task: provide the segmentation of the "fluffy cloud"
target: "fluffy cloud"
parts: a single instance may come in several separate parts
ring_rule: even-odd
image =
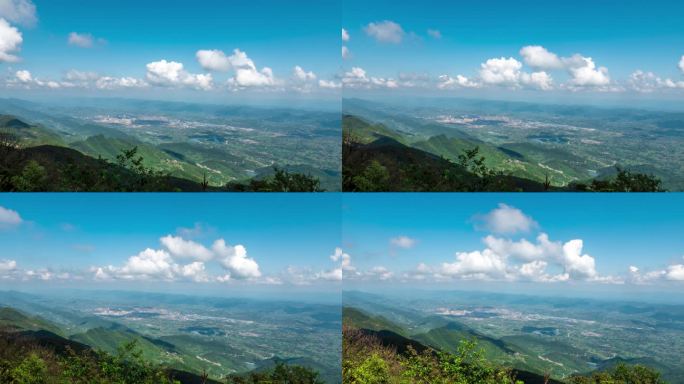
[[[17,268],[17,264],[15,260],[0,260],[0,275],[9,272],[13,271]]]
[[[247,257],[247,251],[245,247],[241,245],[231,246],[227,245],[223,239],[219,239],[214,242],[212,249],[216,255],[221,264],[231,273],[231,277],[238,279],[251,279],[260,277],[261,274],[258,263],[253,259]]]
[[[545,48],[541,46],[524,46],[519,52],[526,64],[533,68],[540,69],[560,69],[564,67],[564,65],[560,58],[555,54],[549,51]]]
[[[200,50],[196,52],[196,57],[199,63],[205,70],[214,71],[220,71],[225,72],[230,70],[232,66],[231,61],[228,56],[226,56],[224,52],[220,50]]]
[[[684,265],[680,264],[679,264],[669,266],[668,267],[665,274],[665,278],[669,280],[678,281],[684,281]]]
[[[67,81],[80,82],[87,82],[96,80],[100,77],[96,72],[86,71],[81,71],[73,69],[66,72],[65,78]]]
[[[95,88],[103,90],[109,90],[129,88],[143,88],[149,85],[146,81],[131,77],[117,77],[101,76],[94,72],[85,71],[71,70],[66,73],[61,81],[49,80],[44,80],[36,78],[27,70],[20,70],[15,73],[15,77],[7,82],[8,85],[16,85],[27,88],[46,88],[50,89],[71,88],[77,87],[82,88]]]
[[[441,31],[433,29],[428,29],[427,32],[429,36],[435,39],[441,39],[442,37]]]
[[[475,217],[476,221],[480,222],[490,231],[496,233],[505,233],[510,234],[520,232],[527,232],[537,227],[537,223],[529,216],[525,214],[520,210],[516,208],[503,203],[500,203],[497,208],[484,215],[479,215]]]
[[[96,88],[105,90],[109,90],[131,88],[142,88],[148,86],[147,82],[143,80],[131,77],[114,77],[104,76],[97,79],[95,83]]]
[[[14,227],[20,225],[23,221],[19,214],[16,211],[9,209],[0,206],[0,228]]]
[[[622,281],[610,276],[600,276],[596,270],[594,258],[587,254],[582,254],[583,242],[580,238],[563,243],[550,241],[547,235],[542,233],[538,236],[536,245],[524,239],[517,241],[489,236],[484,239],[486,249],[469,252],[456,252],[456,261],[451,263],[444,263],[438,268],[431,271],[439,277],[447,276],[452,278],[467,279],[501,280],[510,281],[524,280],[540,282],[555,282],[573,280],[612,283]],[[558,273],[552,274],[546,271],[548,267],[553,267]]]
[[[347,42],[350,40],[350,36],[347,30],[343,28],[341,30],[341,35],[342,41]]]
[[[479,279],[498,278],[506,277],[506,265],[505,258],[489,249],[485,249],[484,251],[460,252],[456,254],[456,261],[452,263],[443,263],[440,270],[441,274],[448,276],[452,276],[462,278],[475,278]]]
[[[445,282],[457,279],[473,280],[550,282],[581,281],[596,283],[625,283],[625,278],[602,275],[597,271],[595,258],[583,251],[584,243],[582,239],[572,239],[566,242],[552,241],[546,233],[539,233],[534,242],[523,238],[509,237],[536,228],[538,223],[518,209],[501,203],[497,208],[485,215],[475,217],[492,232],[506,234],[502,237],[490,234],[482,239],[484,245],[482,249],[455,252],[453,260],[431,266],[421,262],[414,270],[400,274],[399,279],[408,281],[428,279]],[[361,271],[352,266],[349,258],[350,273],[344,275],[345,279],[379,279],[379,272],[391,272],[388,270],[372,270]],[[684,279],[684,265],[677,264],[659,272],[657,276],[663,279]],[[394,275],[384,274],[383,279],[394,278]],[[632,274],[638,274],[638,268],[633,267]]]
[[[553,78],[549,72],[553,70],[565,70],[569,77],[566,83],[561,84],[561,88],[573,91],[585,89],[591,89],[601,91],[612,91],[623,89],[612,84],[607,68],[597,66],[592,58],[578,54],[568,57],[561,57],[539,45],[523,46],[519,52],[525,64],[535,71],[531,72],[524,71],[522,62],[512,57],[490,58],[480,65],[477,79],[470,79],[460,74],[456,79],[446,75],[440,76],[436,86],[441,89],[466,88],[474,88],[486,85],[507,87],[513,89],[528,88],[546,91],[555,89]],[[676,87],[675,83],[662,81],[664,86]]]
[[[156,249],[148,248],[136,255],[129,257],[121,267],[109,266],[92,268],[93,278],[100,280],[122,279],[127,280],[164,280],[168,281],[181,280],[190,280],[198,282],[240,280],[255,280],[262,276],[258,263],[252,258],[248,258],[246,249],[243,245],[229,246],[224,239],[217,239],[210,249],[196,242],[172,235],[168,235],[159,239],[163,249]],[[205,264],[214,260],[229,273],[216,277],[210,277]],[[191,262],[183,262],[190,258]]]
[[[342,85],[341,84],[331,80],[326,80],[322,79],[320,80],[319,80],[318,84],[320,88],[329,89],[338,89],[342,87]]]
[[[672,264],[663,269],[655,270],[646,272],[642,272],[637,266],[629,266],[629,273],[632,282],[639,284],[648,284],[661,281],[680,282],[684,282],[684,264]]]
[[[610,77],[608,73],[608,69],[604,67],[597,67],[592,58],[583,56],[578,54],[576,54],[568,58],[564,58],[563,61],[567,70],[571,76],[568,84],[572,87],[598,87],[607,86],[610,82]]]
[[[513,88],[517,88],[523,86],[527,86],[544,90],[548,90],[553,88],[553,80],[545,71],[528,73],[522,71],[522,63],[512,57],[506,58],[502,57],[490,59],[481,64],[480,73],[479,71],[480,78],[485,84],[507,86]]]
[[[674,81],[668,78],[666,80],[659,77],[652,72],[646,72],[638,70],[631,74],[628,81],[631,88],[639,92],[648,93],[663,89],[674,89],[679,88],[684,89],[684,81]]]
[[[31,72],[27,70],[20,70],[15,73],[15,77],[22,83],[29,83],[33,82],[33,78]]]
[[[14,54],[21,49],[21,47],[23,40],[22,34],[16,28],[12,26],[4,19],[0,17],[0,62],[14,62],[19,61],[19,57]]]
[[[167,236],[161,238],[160,242],[174,257],[183,259],[187,258],[194,259],[201,261],[207,261],[213,258],[213,253],[202,245],[198,243],[188,240],[186,240],[178,236],[167,235]]]
[[[76,32],[71,32],[68,37],[68,44],[76,46],[83,48],[91,48],[93,45],[93,36],[90,34],[80,34]]]
[[[440,89],[467,88],[478,88],[482,85],[477,82],[472,80],[465,76],[459,74],[454,78],[448,75],[439,75],[438,80],[437,87]]]
[[[121,270],[121,273],[125,276],[132,276],[139,275],[153,277],[160,277],[170,279],[173,277],[173,261],[168,252],[161,250],[155,250],[148,248],[137,255],[130,257]]]
[[[517,241],[504,238],[500,238],[490,235],[486,236],[483,241],[487,247],[496,253],[508,258],[513,258],[524,261],[534,261],[543,259],[554,258],[559,255],[562,249],[560,244],[555,242],[550,241],[547,234],[542,233],[537,236],[537,244],[532,243],[525,239],[521,239]]]
[[[571,278],[582,279],[591,279],[596,277],[597,273],[595,267],[595,259],[587,254],[582,255],[583,241],[580,239],[575,239],[564,244],[562,248],[563,252],[562,262],[565,269],[565,273],[569,274]]]
[[[197,89],[208,90],[213,88],[213,79],[211,74],[191,74],[184,70],[184,64],[172,61],[161,60],[154,62],[148,63],[146,67],[147,69],[146,78],[150,83],[161,86],[186,86]]]
[[[238,88],[265,87],[277,85],[277,82],[270,67],[265,67],[258,71],[253,61],[249,58],[245,52],[235,49],[233,53],[229,58],[231,65],[235,71],[235,76],[229,80],[229,85]]]
[[[526,73],[522,73],[520,80],[523,85],[525,85],[543,90],[549,90],[553,89],[553,80],[551,76],[547,73],[543,71],[535,72],[530,74]]]
[[[344,252],[342,248],[338,247],[334,249],[334,253],[329,258],[334,262],[339,262],[342,269],[351,271],[356,269],[351,265],[351,256],[347,253]]]
[[[407,236],[401,236],[390,239],[390,243],[393,247],[397,247],[407,249],[412,248],[417,242],[416,240]]]
[[[683,54],[679,62],[678,66],[680,70],[681,70],[683,74],[684,72],[684,56]]]
[[[393,21],[387,20],[373,23],[369,23],[364,29],[367,35],[382,43],[387,43],[400,44],[405,33],[401,26]]]
[[[33,77],[30,71],[26,70],[20,70],[15,72],[13,79],[9,79],[7,82],[8,85],[18,85],[25,88],[31,88],[35,87],[51,89],[58,89],[64,87],[71,87],[76,85],[70,82],[61,82],[50,80],[43,80]]]
[[[342,83],[344,87],[357,88],[398,88],[399,84],[396,80],[389,78],[371,77],[367,76],[366,71],[359,67],[354,67],[349,71],[345,72],[342,78]]]
[[[520,71],[522,67],[522,63],[512,57],[508,58],[501,57],[487,60],[486,62],[481,64],[480,75],[481,80],[488,84],[518,86],[520,75]]]
[[[295,66],[293,70],[293,74],[295,79],[298,81],[304,82],[308,81],[312,81],[316,80],[317,76],[311,71],[306,71],[299,66]]]
[[[36,12],[36,8],[31,0],[0,0],[0,18],[3,18],[15,23],[30,27],[36,24],[37,20]]]

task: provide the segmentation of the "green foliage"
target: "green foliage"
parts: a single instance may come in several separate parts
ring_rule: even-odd
[[[47,175],[44,167],[34,160],[29,161],[20,174],[12,177],[11,181],[16,191],[23,192],[31,192],[44,191]]]
[[[319,179],[312,176],[299,173],[293,173],[274,166],[274,174],[260,179],[252,179],[245,183],[239,183],[233,182],[226,185],[226,189],[230,191],[249,192],[323,192],[324,190],[320,187],[320,183]]]
[[[363,361],[356,369],[350,370],[348,380],[349,383],[364,384],[386,384],[390,383],[390,377],[389,368],[387,362],[380,357],[376,352]]]
[[[521,383],[515,380],[510,370],[495,366],[486,359],[482,350],[478,348],[476,340],[462,340],[459,345],[455,354],[427,349],[419,354],[413,348],[409,347],[408,355],[402,364],[404,368],[403,377],[407,379],[409,383],[424,384],[432,383],[437,384],[466,384],[471,383],[494,384],[508,384]]]
[[[353,182],[356,186],[356,190],[360,192],[376,192],[389,191],[390,187],[389,180],[390,182],[390,176],[387,168],[380,164],[377,160],[373,160],[363,171],[362,173],[353,177]]]
[[[579,190],[599,192],[661,192],[665,191],[662,187],[662,181],[656,176],[632,172],[616,166],[617,175],[605,180],[593,180],[590,185],[578,185]]]
[[[79,353],[74,352],[70,347],[66,347],[66,351],[61,354],[56,354],[50,349],[15,338],[10,334],[4,333],[0,339],[0,383],[17,384],[181,384],[175,380],[162,368],[144,360],[135,340],[121,346],[116,354],[109,354],[105,352],[95,352],[87,349]]]
[[[419,353],[409,345],[405,354],[399,354],[392,348],[383,345],[377,338],[367,335],[363,331],[345,326],[343,330],[343,384],[469,384],[473,383],[492,384],[523,384],[515,379],[511,370],[493,365],[485,357],[483,352],[474,340],[462,340],[455,354],[438,351],[428,348]]]
[[[660,374],[651,368],[639,365],[631,366],[621,363],[610,370],[605,372],[596,372],[589,376],[575,376],[570,379],[570,384],[663,384],[666,382],[661,379]]]
[[[226,384],[323,384],[323,382],[319,377],[318,373],[305,367],[286,365],[282,363],[278,363],[273,369],[262,372],[253,372],[246,375],[231,375],[226,378]]]
[[[35,353],[31,353],[20,362],[11,372],[12,382],[18,384],[43,384],[48,382],[48,376],[47,367],[44,361]]]

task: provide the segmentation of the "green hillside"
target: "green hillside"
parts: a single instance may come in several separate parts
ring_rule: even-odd
[[[20,120],[13,116],[7,115],[0,115],[0,138],[4,135],[9,135],[13,136],[18,146],[24,147],[40,145],[50,145],[65,146],[66,144],[59,134],[38,125],[30,125]]]
[[[597,165],[563,150],[547,148],[531,143],[511,143],[495,146],[466,135],[438,133],[434,135],[420,138],[411,133],[392,129],[384,124],[373,124],[353,115],[345,115],[343,119],[343,146],[342,151],[343,173],[343,190],[351,192],[380,192],[384,191],[413,192],[544,191],[656,192],[663,190],[658,175],[653,173],[639,173],[630,169],[615,169],[615,173],[607,179],[593,178],[585,170]]]
[[[372,316],[358,309],[351,307],[344,307],[342,314],[344,324],[351,327],[376,331],[386,330],[394,332],[401,335],[405,335],[406,331],[401,327],[381,316]]]
[[[268,185],[275,171],[273,166],[266,167],[262,164],[232,156],[225,150],[213,147],[200,147],[191,143],[168,143],[160,146],[140,141],[123,133],[105,129],[105,133],[98,133],[84,137],[64,132],[58,132],[36,125],[30,125],[15,117],[7,115],[0,115],[0,190],[5,191],[208,191],[226,190],[237,191],[255,189],[262,191],[288,191],[287,186]],[[338,172],[321,170],[311,166],[287,165],[284,169],[293,176],[301,172],[302,179],[319,180],[323,190],[335,191],[340,189]],[[256,176],[251,178],[244,168],[252,168]],[[256,180],[259,188],[249,188],[249,182]]]
[[[49,322],[39,317],[35,317],[27,315],[15,309],[8,307],[0,307],[0,327],[7,327],[22,330],[32,330],[30,331],[45,330],[57,334],[61,334],[61,330]]]
[[[33,317],[9,307],[1,307],[0,312],[0,383],[73,384],[197,384],[238,383],[269,384],[275,383],[320,384],[339,381],[339,373],[326,371],[325,367],[308,358],[279,359],[275,358],[261,361],[255,370],[225,379],[223,373],[213,374],[196,355],[210,356],[211,347],[203,348],[205,344],[190,341],[180,350],[167,341],[146,337],[121,325],[113,324],[107,328],[101,327],[92,328],[67,338],[60,336],[65,333],[59,326],[37,317]],[[188,344],[192,344],[196,347],[190,353]],[[329,381],[321,381],[321,377],[327,377]]]
[[[131,330],[125,329],[110,329],[98,327],[90,329],[83,333],[71,335],[70,339],[90,346],[95,349],[101,350],[112,354],[116,353],[120,346],[135,340],[142,353],[146,360],[159,363],[168,361],[169,352],[173,352],[173,345],[164,345],[164,349],[159,343],[155,343],[145,338],[141,335]]]

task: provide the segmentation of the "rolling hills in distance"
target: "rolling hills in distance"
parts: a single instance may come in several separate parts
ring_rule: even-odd
[[[439,181],[446,173],[462,179],[464,185],[472,184],[473,170],[458,166],[465,151],[478,147],[477,158],[484,157],[484,167],[497,173],[494,185],[488,189],[537,191],[542,190],[584,190],[583,186],[616,176],[617,168],[654,177],[662,181],[662,188],[674,191],[684,189],[684,155],[680,145],[684,139],[684,113],[573,106],[562,106],[513,102],[455,99],[419,99],[408,102],[377,102],[358,99],[343,99],[343,133],[352,144],[344,149],[345,183],[362,172],[371,160],[377,160],[388,169],[393,178],[405,179],[404,185],[393,185],[394,190],[422,190],[418,179],[423,178],[440,190]]]
[[[202,190],[201,184],[206,183],[209,190],[219,188],[231,182],[243,182],[270,176],[275,167],[317,178],[324,190],[335,191],[340,189],[340,118],[339,113],[279,108],[235,107],[215,105],[116,99],[91,100],[82,104],[43,104],[14,99],[2,99],[0,103],[0,133],[15,135],[21,148],[28,149],[34,148],[27,158],[36,157],[43,160],[42,165],[50,168],[50,161],[57,162],[66,157],[73,159],[75,163],[92,163],[99,158],[114,163],[122,152],[137,147],[136,155],[143,158],[143,166],[152,171],[165,174],[183,190]]]
[[[145,361],[173,370],[189,378],[183,383],[194,383],[205,371],[211,380],[221,381],[226,375],[260,371],[274,367],[278,363],[303,366],[318,372],[325,383],[340,383],[340,334],[341,320],[338,305],[245,299],[216,298],[132,292],[80,292],[68,297],[47,296],[10,291],[0,292],[0,328],[11,331],[19,337],[27,337],[40,344],[63,350],[68,346],[77,351],[87,348],[115,354],[122,345],[135,339]]]
[[[488,360],[499,365],[512,368],[526,384],[544,383],[544,375],[549,373],[551,379],[560,384],[573,375],[584,375],[611,368],[620,363],[646,366],[657,370],[668,383],[682,383],[683,372],[679,361],[684,345],[681,341],[684,322],[682,307],[674,305],[527,296],[471,292],[421,292],[414,295],[382,295],[356,291],[344,291],[343,296],[343,323],[347,326],[364,330],[401,352],[408,344],[418,351],[427,347],[455,354],[461,340],[476,340]]]

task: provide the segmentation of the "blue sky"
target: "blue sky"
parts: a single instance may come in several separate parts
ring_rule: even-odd
[[[168,93],[201,98],[208,92],[216,98],[253,92],[266,94],[277,92],[282,99],[286,93],[307,94],[334,94],[333,90],[319,86],[318,80],[332,81],[339,68],[339,0],[303,1],[296,6],[277,0],[233,1],[208,0],[200,2],[151,0],[142,2],[130,0],[101,0],[96,2],[79,0],[50,1],[46,0],[3,0],[0,4],[0,14],[21,36],[22,41],[6,51],[17,59],[0,60],[8,81],[15,80],[13,91],[44,94],[49,91],[55,94],[115,94],[169,97]],[[152,78],[146,64],[162,61],[182,63],[184,73],[166,71],[155,73],[169,78]],[[199,50],[221,51],[219,65],[204,65],[197,56]],[[254,81],[226,83],[230,78],[241,79],[237,74],[240,69]],[[194,81],[193,75],[212,75],[211,83]],[[295,66],[302,67],[303,73],[316,75],[298,79],[294,73]],[[84,80],[69,76],[70,70],[89,75]],[[246,58],[232,57],[236,48],[244,53]],[[118,81],[123,78],[139,79],[140,84]],[[28,71],[32,77],[17,76],[16,71]],[[101,77],[109,77],[111,81],[96,83]],[[273,73],[264,75],[264,67],[270,68]],[[8,39],[12,33],[5,31]]]
[[[329,259],[340,243],[341,224],[339,218],[340,195],[334,194],[303,195],[228,194],[23,194],[2,196],[0,203],[0,284],[51,285],[88,285],[111,288],[128,287],[155,282],[164,285],[181,284],[222,288],[234,286],[295,286],[334,289],[341,277],[339,263]],[[247,251],[241,253],[239,244]]]
[[[368,282],[422,286],[440,285],[472,288],[493,283],[500,287],[544,285],[552,289],[569,285],[636,287],[656,286],[681,289],[684,278],[684,240],[681,236],[681,229],[684,224],[684,198],[678,194],[612,194],[608,195],[558,194],[407,194],[356,195],[344,195],[343,244],[350,261],[345,272],[345,287]]]
[[[684,12],[684,4],[670,1],[554,1],[459,1],[429,0],[417,2],[371,1],[350,0],[344,2],[342,23],[349,35],[348,41],[342,41],[350,53],[343,65],[348,73],[355,67],[363,69],[368,79],[375,77],[378,81],[344,88],[351,94],[389,88],[395,92],[418,93],[436,93],[442,83],[442,94],[459,94],[493,95],[515,91],[521,97],[532,97],[520,91],[532,89],[538,92],[623,94],[640,94],[644,97],[679,98],[684,94],[684,62],[680,63],[684,54],[684,31],[681,27],[681,16]],[[526,56],[520,53],[525,46],[538,46],[556,57],[554,62],[533,61],[541,56],[539,50]],[[408,86],[407,74],[429,75],[429,84]],[[513,62],[490,62],[488,76],[480,71],[488,59],[515,59],[519,67]],[[457,75],[465,76],[470,82],[457,83]],[[549,76],[553,81],[542,81],[541,72]],[[536,79],[524,78],[536,72]]]

